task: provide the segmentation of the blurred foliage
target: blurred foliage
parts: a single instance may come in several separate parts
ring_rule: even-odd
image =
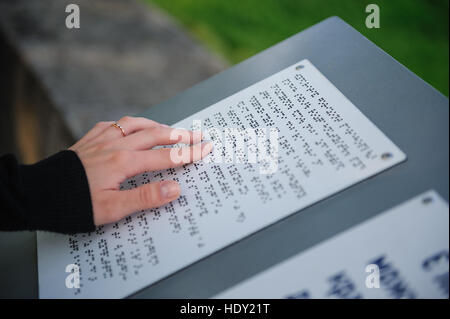
[[[375,1],[349,0],[151,0],[145,0],[161,8],[177,19],[201,41],[232,63],[237,63],[314,24],[330,16],[338,16],[351,25],[364,35],[429,83],[448,96],[449,90],[449,42],[448,20],[449,0],[379,0]],[[381,29],[366,29],[365,24],[366,15],[365,7],[371,3],[376,3],[380,6]]]

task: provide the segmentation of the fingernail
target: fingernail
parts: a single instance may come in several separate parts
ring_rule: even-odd
[[[180,188],[178,183],[174,181],[165,181],[161,183],[160,188],[161,194],[163,198],[172,198],[176,196],[180,193]]]
[[[161,126],[168,128],[170,128],[170,126],[165,124],[161,124]]]
[[[210,142],[206,142],[202,144],[202,157],[203,157],[210,153],[213,147],[213,144]]]

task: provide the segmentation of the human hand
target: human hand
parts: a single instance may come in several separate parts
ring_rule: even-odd
[[[181,192],[179,184],[175,181],[169,180],[151,183],[129,190],[120,191],[119,186],[125,179],[146,171],[156,171],[183,165],[187,163],[199,160],[211,152],[213,146],[210,142],[200,143],[202,138],[201,133],[171,128],[167,126],[145,118],[131,117],[125,117],[117,122],[125,131],[126,137],[122,135],[120,128],[111,126],[114,122],[100,122],[75,144],[69,148],[77,153],[85,169],[89,184],[95,225],[100,225],[115,222],[136,211],[161,206],[178,198]],[[170,145],[178,143],[190,144],[186,147],[151,149],[158,145]]]

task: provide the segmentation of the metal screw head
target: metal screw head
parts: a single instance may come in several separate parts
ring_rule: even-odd
[[[389,152],[386,152],[381,155],[381,159],[385,160],[389,159],[393,157],[393,154]]]
[[[294,68],[297,70],[300,70],[304,68],[304,66],[302,65],[298,65]]]
[[[432,201],[433,203],[433,198],[429,196],[426,197],[422,199],[422,203],[426,205],[431,203]]]

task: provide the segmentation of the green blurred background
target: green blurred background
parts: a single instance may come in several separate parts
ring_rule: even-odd
[[[426,81],[448,96],[449,90],[449,45],[448,20],[449,0],[384,0],[380,1],[344,0],[145,0],[173,16],[193,34],[198,40],[233,64],[241,61],[310,26],[330,16],[338,16],[344,20]],[[376,3],[380,8],[380,29],[368,29],[365,25],[366,14],[365,9],[369,3]]]

